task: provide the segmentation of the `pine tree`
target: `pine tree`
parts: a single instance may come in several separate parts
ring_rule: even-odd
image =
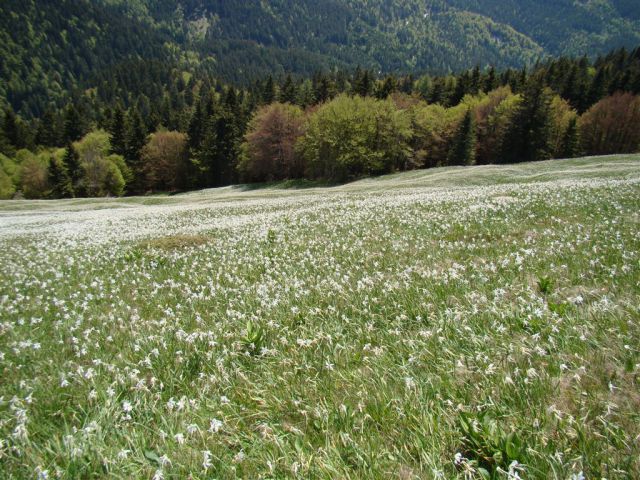
[[[449,151],[447,162],[448,165],[472,165],[475,161],[476,132],[474,116],[474,112],[469,108],[459,125],[457,130],[453,138],[452,145]]]
[[[111,153],[123,156],[125,156],[126,148],[125,115],[119,104],[113,113],[109,130],[110,136]]]
[[[52,157],[50,160],[48,170],[48,181],[51,188],[49,195],[52,198],[69,198],[73,197],[73,189],[69,175],[63,165],[60,165],[56,159]]]

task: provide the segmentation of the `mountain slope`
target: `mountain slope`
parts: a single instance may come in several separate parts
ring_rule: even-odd
[[[186,69],[203,68],[225,80],[242,83],[271,74],[278,77],[287,71],[309,76],[316,70],[361,66],[384,72],[423,72],[445,73],[475,66],[520,67],[548,55],[593,55],[621,46],[635,47],[640,43],[640,3],[635,0],[382,0],[247,0],[240,2],[225,0],[5,0],[0,7],[0,98],[28,116],[40,114],[48,101],[59,104],[71,90],[91,88],[96,74],[133,59],[157,59]]]

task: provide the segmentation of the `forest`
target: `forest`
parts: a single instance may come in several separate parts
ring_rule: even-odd
[[[365,68],[319,72],[310,77],[298,76],[267,77],[242,88],[221,81],[204,71],[191,73],[155,60],[133,60],[96,79],[96,88],[74,94],[74,98],[60,108],[48,108],[40,117],[23,117],[8,107],[2,117],[0,133],[0,198],[53,198],[136,195],[222,186],[240,182],[269,182],[288,179],[302,179],[343,182],[366,176],[435,166],[507,163],[603,154],[637,152],[640,148],[640,48],[630,51],[622,48],[596,59],[563,57],[520,69],[473,68],[456,75],[414,77],[378,74]]]

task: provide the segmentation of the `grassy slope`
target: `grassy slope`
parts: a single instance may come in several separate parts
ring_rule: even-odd
[[[3,478],[30,478],[39,470],[65,477],[149,478],[160,470],[165,478],[410,478],[461,478],[482,466],[500,479],[515,459],[523,466],[522,478],[567,478],[582,471],[589,478],[636,478],[640,473],[638,438],[640,431],[639,257],[640,157],[636,155],[505,166],[421,171],[364,180],[340,187],[300,189],[231,187],[171,197],[45,202],[1,202],[0,222],[0,471]]]

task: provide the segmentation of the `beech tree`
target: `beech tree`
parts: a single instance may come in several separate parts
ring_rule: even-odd
[[[260,108],[256,113],[249,124],[242,150],[241,158],[238,169],[245,178],[254,181],[270,181],[284,179],[301,178],[304,174],[304,164],[302,158],[296,150],[296,144],[303,132],[304,114],[301,108],[288,104],[276,103]]]
[[[160,131],[151,135],[147,143],[143,148],[141,154],[143,167],[145,174],[145,184],[147,189],[158,191],[173,191],[185,188],[188,153],[187,135],[174,131]]]
[[[351,97],[343,94],[322,106],[310,116],[306,133],[299,143],[307,164],[307,171],[312,176],[338,181],[344,181],[366,175],[386,173],[406,167],[410,157],[409,143],[412,133],[410,118],[406,111],[398,110],[391,99],[383,101],[369,97],[365,98],[358,96]]]
[[[589,155],[599,155],[617,153],[634,153],[640,151],[640,97],[627,93],[618,93],[605,98],[592,107],[580,118],[579,123],[581,135],[581,145],[584,152]]]

